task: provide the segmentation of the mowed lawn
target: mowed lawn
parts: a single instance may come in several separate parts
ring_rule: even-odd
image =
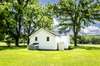
[[[100,47],[96,46],[82,46],[78,48],[70,49],[72,50],[58,51],[46,51],[40,50],[42,51],[36,50],[27,50],[27,48],[26,47],[22,47],[18,48],[14,47],[8,48],[4,46],[1,46],[0,49],[0,66],[100,66]]]

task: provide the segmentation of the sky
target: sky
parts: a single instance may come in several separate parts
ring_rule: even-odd
[[[52,3],[52,4],[57,2],[59,0],[40,0],[40,2],[42,5],[46,5],[48,3]]]

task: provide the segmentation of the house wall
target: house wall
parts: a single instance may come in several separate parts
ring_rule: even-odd
[[[64,49],[67,49],[69,47],[70,43],[70,36],[68,35],[64,36],[60,36],[58,37],[57,35],[56,40],[56,42],[57,44],[62,43],[64,44]]]
[[[70,36],[68,35],[66,36],[62,36],[61,38],[64,43],[64,48],[67,49],[69,47],[70,43]]]
[[[39,49],[57,49],[57,46],[55,36],[48,32],[42,29],[36,32],[30,36],[30,44],[37,43],[39,43]],[[47,37],[51,38],[50,39],[50,41],[47,41]],[[36,36],[38,40],[36,41],[35,42],[35,38]]]

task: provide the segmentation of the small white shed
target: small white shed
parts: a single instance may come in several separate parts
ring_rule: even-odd
[[[38,30],[30,35],[30,43],[28,47],[30,49],[40,49],[53,50],[58,50],[56,49],[60,50],[63,50],[68,48],[70,43],[70,37],[67,33],[67,35],[59,35],[55,33],[52,31],[46,30],[42,28]]]

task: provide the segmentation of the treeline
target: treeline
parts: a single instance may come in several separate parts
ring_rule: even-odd
[[[100,35],[84,35],[82,36],[78,36],[78,44],[100,44]],[[71,42],[72,44],[73,42],[73,38]]]
[[[74,39],[73,37],[74,46],[77,46],[78,39],[78,35],[82,27],[83,29],[85,26],[89,26],[90,24],[94,24],[94,22],[95,20],[100,21],[100,1],[98,0],[59,0],[57,3],[53,4],[49,4],[45,6],[41,6],[39,2],[39,0],[0,0],[0,40],[3,41],[5,41],[10,47],[10,43],[13,42],[18,47],[20,42],[27,42],[25,43],[29,44],[29,37],[31,33],[40,28],[44,28],[51,29],[52,27],[52,18],[54,17],[58,19],[59,21],[59,25],[56,27],[59,27],[60,31],[64,32],[65,31],[69,28],[70,31],[70,28],[73,32]],[[82,40],[85,38],[79,38]]]

